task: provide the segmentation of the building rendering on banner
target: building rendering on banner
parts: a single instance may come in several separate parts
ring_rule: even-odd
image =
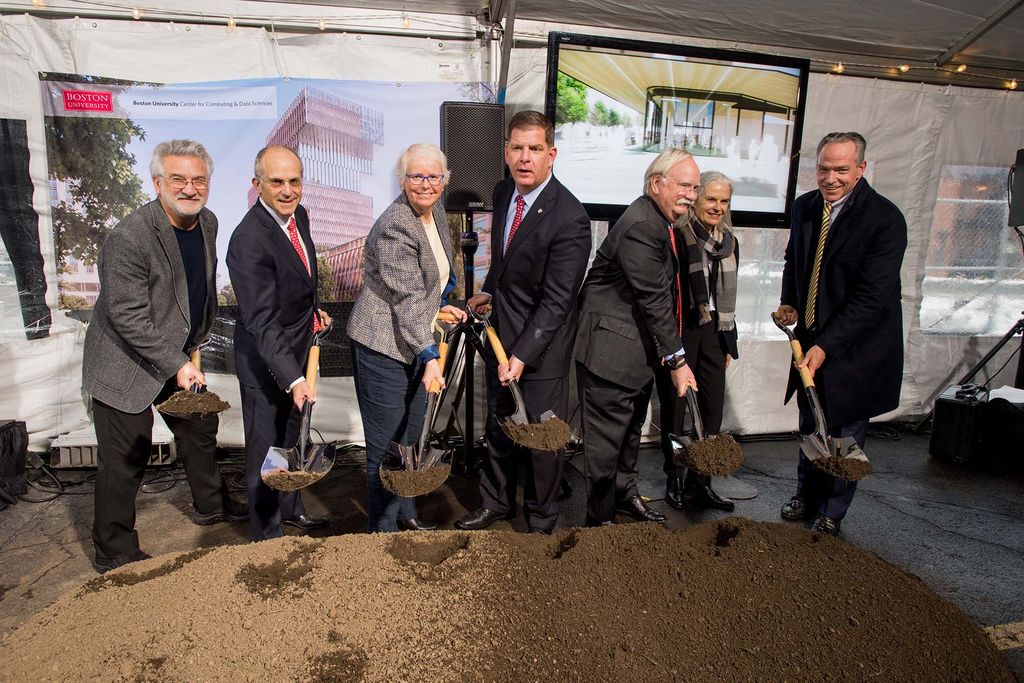
[[[362,245],[374,219],[373,197],[360,193],[362,178],[373,174],[374,145],[383,145],[383,113],[307,86],[300,92],[267,136],[267,144],[280,144],[294,149],[303,162],[304,174],[302,204],[309,210],[312,236],[319,253],[345,251],[347,264],[355,259],[356,268],[334,267],[335,297],[358,290]],[[258,194],[253,187],[248,194],[250,207],[256,200]]]

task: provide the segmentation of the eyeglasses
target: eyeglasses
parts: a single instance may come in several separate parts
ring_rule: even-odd
[[[687,182],[679,182],[667,176],[661,176],[665,182],[670,182],[680,188],[683,192],[688,194],[692,192],[694,194],[699,194],[703,191],[703,187],[700,185],[694,185]]]
[[[425,182],[432,186],[436,187],[444,181],[445,177],[446,176],[442,175],[405,174],[406,179],[413,185],[423,185]]]
[[[260,180],[276,190],[281,189],[286,185],[295,188],[300,188],[303,182],[301,178],[295,178],[288,180],[277,178],[270,178],[270,179],[259,177]]]
[[[204,177],[186,178],[181,176],[174,175],[170,176],[162,176],[167,182],[170,187],[175,190],[183,190],[190,182],[196,191],[205,191],[209,186],[209,182],[208,178]]]

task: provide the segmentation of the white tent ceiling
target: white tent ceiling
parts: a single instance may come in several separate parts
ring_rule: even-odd
[[[899,77],[895,67],[903,62],[913,67],[905,79],[1002,88],[1011,77],[1024,81],[1024,0],[759,0],[719,0],[713,3],[682,0],[437,0],[431,3],[413,3],[408,0],[201,0],[105,0],[90,2],[65,0],[20,0],[0,3],[0,13],[9,11],[123,18],[137,10],[144,19],[221,22],[234,16],[241,25],[275,25],[280,30],[315,29],[320,20],[332,31],[462,35],[483,34],[490,22],[503,19],[514,6],[517,42],[542,40],[548,27],[579,27],[579,31],[655,33],[677,42],[704,42],[811,58],[816,70],[826,71],[833,62],[843,61],[848,74]],[[952,73],[959,64],[967,64],[967,73]]]

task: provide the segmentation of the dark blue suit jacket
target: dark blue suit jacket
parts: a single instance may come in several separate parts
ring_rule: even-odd
[[[240,383],[255,387],[277,384],[284,391],[298,376],[305,374],[305,363],[312,341],[313,316],[318,306],[316,287],[318,275],[315,248],[311,238],[308,216],[304,207],[298,206],[295,213],[298,230],[309,257],[311,274],[307,272],[293,246],[273,216],[257,201],[235,229],[229,244],[226,261],[239,308],[234,341],[237,372]]]

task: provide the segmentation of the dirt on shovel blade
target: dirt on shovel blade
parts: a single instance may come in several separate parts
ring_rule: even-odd
[[[716,436],[694,441],[684,451],[681,457],[683,463],[689,468],[703,475],[715,477],[727,476],[738,470],[743,462],[742,449],[730,434],[721,434]]]
[[[523,424],[507,421],[501,424],[503,430],[510,439],[518,444],[532,449],[544,451],[556,451],[564,447],[572,436],[572,431],[570,426],[559,418],[553,417],[538,423]]]
[[[420,470],[389,470],[381,467],[380,474],[384,487],[397,495],[405,497],[413,497],[429,493],[440,487],[448,478],[451,468],[449,464],[438,464],[426,469]]]
[[[820,470],[834,477],[850,481],[859,481],[871,473],[873,468],[870,462],[862,459],[839,457],[829,457],[814,460],[813,464]]]
[[[263,480],[270,487],[282,491],[292,491],[300,489],[310,485],[321,479],[328,472],[314,472],[299,470],[292,471],[281,469],[277,469],[268,472],[262,476]]]
[[[204,417],[222,412],[230,408],[229,404],[221,399],[216,393],[209,391],[199,393],[185,390],[181,390],[171,395],[167,400],[157,406],[158,411],[175,416],[193,416]]]

